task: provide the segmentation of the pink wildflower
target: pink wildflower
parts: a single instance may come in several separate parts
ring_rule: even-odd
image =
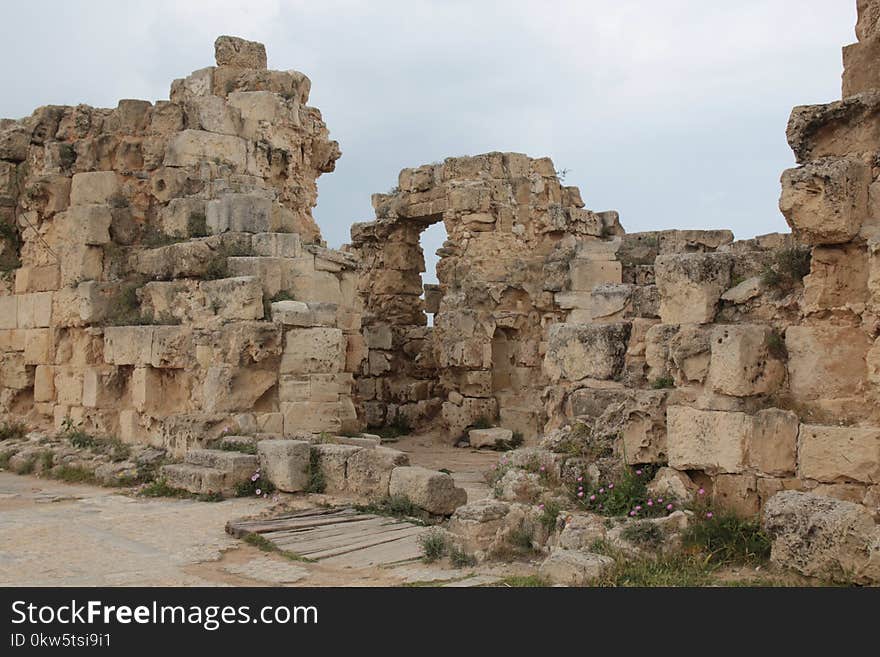
[[[629,515],[633,517],[636,515],[636,511],[634,510],[630,512]]]
[[[713,517],[713,513],[710,511],[711,512],[707,512],[706,515],[707,518],[710,519]]]
[[[577,496],[580,498],[584,496],[584,492],[582,491],[581,491],[577,493]],[[594,497],[590,499],[594,499],[595,496],[592,496]]]
[[[260,496],[262,493],[261,489],[257,488],[255,492],[257,496]]]
[[[653,506],[653,504],[654,504],[652,499],[648,499],[646,503],[648,507],[649,506]]]
[[[605,490],[604,488],[600,488],[598,492],[601,494],[602,494],[606,491]]]
[[[591,495],[589,499],[592,501],[595,501],[596,497],[596,495],[594,494],[592,495]]]
[[[583,476],[580,476],[577,478],[577,482],[582,482],[583,480]]]
[[[704,495],[705,494],[705,490],[704,488],[700,488],[698,491],[699,496],[700,495]]]
[[[673,508],[673,504],[669,503],[671,504],[667,504],[666,509],[671,511]]]
[[[609,490],[614,488],[614,484],[609,484],[608,486]]]
[[[636,470],[636,475],[641,476],[643,472],[641,469],[637,469],[639,470]]]
[[[642,510],[642,506],[641,505],[637,505],[635,508],[636,511],[640,511]]]

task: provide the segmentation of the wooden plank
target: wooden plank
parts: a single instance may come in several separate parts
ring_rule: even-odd
[[[322,561],[323,564],[352,568],[361,568],[375,566],[390,566],[419,559],[422,555],[417,536],[410,536],[391,542],[327,558]]]
[[[264,533],[275,531],[301,529],[350,522],[360,522],[379,516],[373,516],[354,512],[350,514],[342,514],[331,517],[318,516],[314,517],[262,520],[233,523],[227,524],[227,531],[233,535],[238,536],[248,533]]]
[[[278,541],[306,541],[337,536],[357,536],[368,535],[377,531],[383,531],[389,527],[410,526],[381,520],[369,520],[359,523],[344,523],[304,529],[267,532],[262,535],[269,540]]]
[[[424,527],[412,526],[382,535],[383,536],[364,540],[359,542],[343,546],[334,547],[312,552],[297,552],[303,556],[319,560],[351,552],[373,547],[394,541],[400,538],[404,538],[421,534],[424,530]]]
[[[395,534],[412,526],[386,525],[375,527],[370,531],[342,532],[314,535],[307,533],[299,535],[278,537],[273,534],[264,534],[266,538],[281,547],[303,555],[317,550],[361,544],[365,542]]]

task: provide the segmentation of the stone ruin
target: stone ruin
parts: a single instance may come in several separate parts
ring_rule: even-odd
[[[476,548],[485,547],[532,475],[520,474],[499,487],[499,501],[466,502],[448,475],[409,467],[407,457],[361,430],[399,424],[439,432],[448,444],[525,441],[509,460],[514,465],[539,460],[563,479],[579,472],[599,480],[627,465],[659,467],[652,489],[686,500],[699,487],[716,503],[747,517],[761,512],[775,538],[773,558],[812,576],[837,569],[862,582],[880,581],[880,226],[880,0],[859,0],[858,43],[844,48],[843,101],[793,109],[787,135],[799,166],[783,173],[780,207],[793,232],[736,241],[730,231],[672,230],[626,234],[616,212],[587,211],[577,188],[562,185],[551,159],[504,152],[457,158],[402,171],[396,189],[372,197],[376,220],[352,225],[350,246],[328,250],[311,215],[319,174],[332,171],[340,152],[316,109],[307,106],[310,82],[302,73],[269,71],[263,46],[226,36],[216,42],[216,64],[173,83],[169,102],[121,101],[116,109],[44,106],[23,121],[0,121],[0,261],[7,275],[0,283],[0,414],[58,428],[76,423],[131,444],[159,447],[188,462],[165,467],[176,485],[199,491],[227,488],[260,463],[287,491],[304,490],[310,461],[318,460],[332,490],[363,496],[406,493],[434,514],[454,514],[450,525]],[[437,269],[438,285],[421,285],[425,264],[418,237],[428,226],[443,221],[448,235]],[[258,445],[258,456],[206,449],[231,434]]]

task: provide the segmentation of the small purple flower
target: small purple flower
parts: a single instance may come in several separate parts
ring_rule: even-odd
[[[654,503],[653,500],[649,499],[648,501],[647,499],[646,505],[650,507],[651,505],[652,507]]]
[[[636,511],[634,510],[632,512],[631,510],[629,514],[632,518],[633,517],[636,515]]]
[[[698,491],[698,494],[702,496],[703,495],[705,495],[705,490],[704,488],[700,488]]]
[[[642,506],[641,505],[638,505],[634,507],[636,511],[640,511],[642,510]]]
[[[641,476],[643,472],[641,469],[637,469],[639,470],[636,470],[636,475]]]
[[[546,470],[546,466],[542,465],[541,465],[539,469],[542,473],[543,472]]]
[[[582,482],[583,480],[583,476],[580,476],[577,478],[577,482]]]
[[[706,515],[707,519],[711,519],[713,517],[713,513],[710,511],[711,512],[707,512]]]
[[[606,491],[605,490],[604,488],[600,488],[598,492],[601,494],[602,494]]]
[[[581,498],[584,496],[584,492],[582,491],[581,491],[577,493],[577,495],[580,499]],[[594,496],[590,499],[594,499],[596,497]]]
[[[663,500],[662,498],[658,498],[657,501],[658,503],[662,504]]]
[[[256,482],[259,477],[259,475],[258,474],[254,474],[253,476],[252,474],[251,480],[252,482]]]
[[[595,501],[596,499],[596,495],[594,494],[592,495],[591,495],[589,499],[592,501]]]
[[[258,488],[257,488],[255,492],[257,496],[260,496],[262,494],[262,490]]]
[[[666,509],[671,511],[673,508],[673,504],[669,503],[671,504],[667,504]]]
[[[537,508],[539,509],[537,510],[543,510],[545,507],[546,506],[542,503],[543,504],[539,504]]]
[[[613,483],[608,485],[608,489],[610,490],[614,488],[614,484]]]

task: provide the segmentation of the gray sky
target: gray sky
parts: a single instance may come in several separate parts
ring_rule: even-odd
[[[588,209],[617,209],[627,231],[672,228],[732,228],[738,238],[788,229],[777,208],[780,172],[794,163],[783,132],[792,105],[833,101],[840,97],[841,46],[854,40],[855,0],[582,0],[578,1],[340,0],[232,0],[68,1],[31,0],[5,4],[0,29],[0,116],[20,118],[39,105],[85,103],[113,108],[119,98],[165,99],[172,79],[213,63],[213,39],[220,34],[234,34],[266,43],[270,68],[300,70],[312,78],[311,104],[319,108],[343,152],[335,173],[322,175],[316,217],[331,247],[347,241],[349,224],[372,217],[369,195],[395,186],[399,169],[455,156],[497,150],[552,157],[558,169],[569,169],[565,182],[579,186]],[[424,244],[430,257],[440,235]]]

